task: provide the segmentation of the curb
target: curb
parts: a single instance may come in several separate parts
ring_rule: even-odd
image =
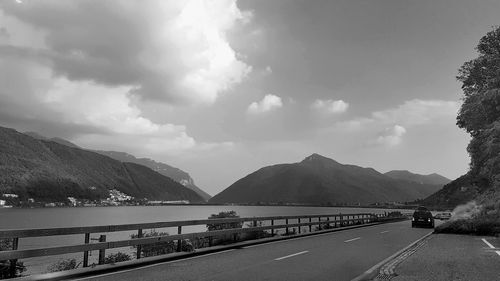
[[[416,245],[433,234],[433,230],[410,244],[404,248],[392,255],[378,263],[366,271],[362,274],[351,280],[352,281],[366,281],[371,280],[377,276],[379,272],[380,268],[381,268],[385,265],[393,260],[403,253]]]
[[[65,280],[79,278],[90,277],[103,274],[138,268],[145,266],[180,260],[208,254],[260,244],[264,244],[278,241],[294,239],[304,237],[324,234],[342,231],[359,228],[374,226],[382,224],[402,221],[402,219],[385,221],[342,227],[287,236],[282,236],[245,241],[231,244],[199,249],[192,252],[182,252],[174,253],[163,256],[148,257],[137,260],[126,261],[115,264],[108,264],[72,270],[51,273],[39,274],[11,279],[12,280],[26,281],[53,280]]]

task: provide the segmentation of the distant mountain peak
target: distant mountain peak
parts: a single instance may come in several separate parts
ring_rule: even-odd
[[[333,162],[338,163],[338,162],[330,158],[328,158],[319,154],[315,153],[312,154],[304,159],[302,162],[302,163],[311,162],[325,162],[325,161],[329,162]]]

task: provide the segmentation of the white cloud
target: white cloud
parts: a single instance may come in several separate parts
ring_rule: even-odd
[[[282,99],[278,96],[270,94],[268,94],[260,101],[251,103],[248,107],[247,112],[251,114],[258,114],[268,112],[282,107],[283,106]]]
[[[134,88],[134,93],[142,98],[165,102],[212,103],[222,93],[230,89],[242,81],[252,69],[230,45],[226,34],[239,24],[246,24],[252,19],[252,13],[238,9],[235,0],[222,0],[218,1],[204,0],[176,1],[172,0],[132,1],[72,1],[33,1],[20,5],[10,1],[0,2],[0,26],[5,27],[11,36],[8,43],[15,48],[26,50],[48,61],[57,75],[65,76],[72,81],[92,81],[96,83],[113,87],[126,86]]]
[[[164,154],[169,155],[221,149],[231,147],[231,142],[208,142],[198,141],[188,133],[186,126],[167,121],[163,116],[154,120],[145,116],[140,107],[145,102],[165,104],[186,103],[212,103],[221,94],[241,82],[252,69],[229,44],[227,33],[239,24],[248,23],[252,17],[251,12],[241,11],[236,4],[236,0],[144,1],[48,1],[25,1],[21,6],[12,1],[0,1],[0,86],[0,116],[11,123],[36,130],[39,123],[49,127],[56,136],[66,136],[85,147],[100,149],[121,149],[146,155]]]
[[[399,145],[402,141],[402,136],[406,133],[406,129],[402,126],[398,125],[394,125],[393,127],[389,128],[386,129],[383,134],[379,136],[376,140],[376,143],[384,145],[391,147]]]
[[[326,100],[324,100],[316,99],[312,105],[312,107],[316,109],[325,111],[328,113],[337,114],[346,112],[349,106],[349,104],[348,103],[343,101],[344,100],[330,100],[332,99]]]

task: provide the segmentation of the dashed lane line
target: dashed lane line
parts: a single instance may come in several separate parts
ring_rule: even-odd
[[[381,234],[389,232],[388,230],[387,231],[383,231],[379,233]]]
[[[275,261],[279,261],[285,259],[296,256],[310,252],[308,251],[303,251],[301,252],[300,252],[292,254],[282,257],[274,259]]]
[[[361,239],[361,237],[358,237],[344,241],[346,243],[347,243]]]

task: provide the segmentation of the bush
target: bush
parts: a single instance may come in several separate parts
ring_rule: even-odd
[[[211,224],[207,224],[207,227],[208,231],[220,230],[236,228],[242,228],[243,223],[241,222],[234,222],[232,223],[225,223]],[[208,219],[232,218],[239,218],[235,211],[228,211],[224,212],[220,212],[217,214],[212,214]]]
[[[147,244],[141,245],[141,253],[140,253],[142,257],[147,257],[166,254],[175,252],[175,245],[174,241],[162,241],[157,243]],[[164,236],[170,235],[166,232],[158,232],[155,230],[151,230],[151,231],[143,234],[141,238],[153,237]],[[132,234],[131,237],[133,240],[139,238],[138,234]],[[137,245],[133,247],[137,249]]]
[[[259,239],[273,236],[268,232],[264,230],[258,230],[256,231],[242,233],[241,238],[243,240],[248,240]],[[248,223],[247,222],[246,227],[250,228],[253,227],[260,227],[263,226],[263,222],[259,222],[254,226],[254,223]]]
[[[80,263],[77,263],[76,259],[72,258],[74,259],[69,259],[61,260],[49,266],[47,269],[48,272],[56,272],[70,270],[75,269],[79,267]]]
[[[127,254],[120,252],[117,253],[108,255],[105,259],[104,263],[107,264],[113,264],[119,262],[127,261],[131,260],[131,256]]]
[[[207,230],[212,231],[228,229],[242,228],[243,224],[242,222],[233,222],[231,223],[221,223],[207,224]],[[215,238],[212,242],[213,245],[226,243],[230,241],[238,240],[238,236],[236,233],[235,235],[231,234],[226,235],[222,235]],[[239,218],[235,211],[228,211],[224,212],[220,212],[217,214],[213,214],[207,219],[235,218]]]
[[[403,217],[403,214],[399,211],[391,211],[393,212],[389,212],[387,215],[388,218],[396,218]]]
[[[470,234],[481,235],[490,235],[494,236],[500,234],[500,204],[495,203],[489,205],[483,206],[480,211],[472,216],[471,218],[457,219],[449,221],[435,228],[435,232],[438,233]]]
[[[14,275],[15,276],[11,276],[10,271],[10,261],[4,260],[0,260],[0,279],[12,278],[20,276],[22,272],[26,271],[26,267],[24,266],[23,262],[17,261],[16,264],[16,269]],[[0,239],[0,251],[11,250],[12,248],[12,239]]]
[[[331,229],[335,228],[335,223],[336,223],[335,221],[331,223],[321,223],[317,226],[315,228],[316,231]]]

